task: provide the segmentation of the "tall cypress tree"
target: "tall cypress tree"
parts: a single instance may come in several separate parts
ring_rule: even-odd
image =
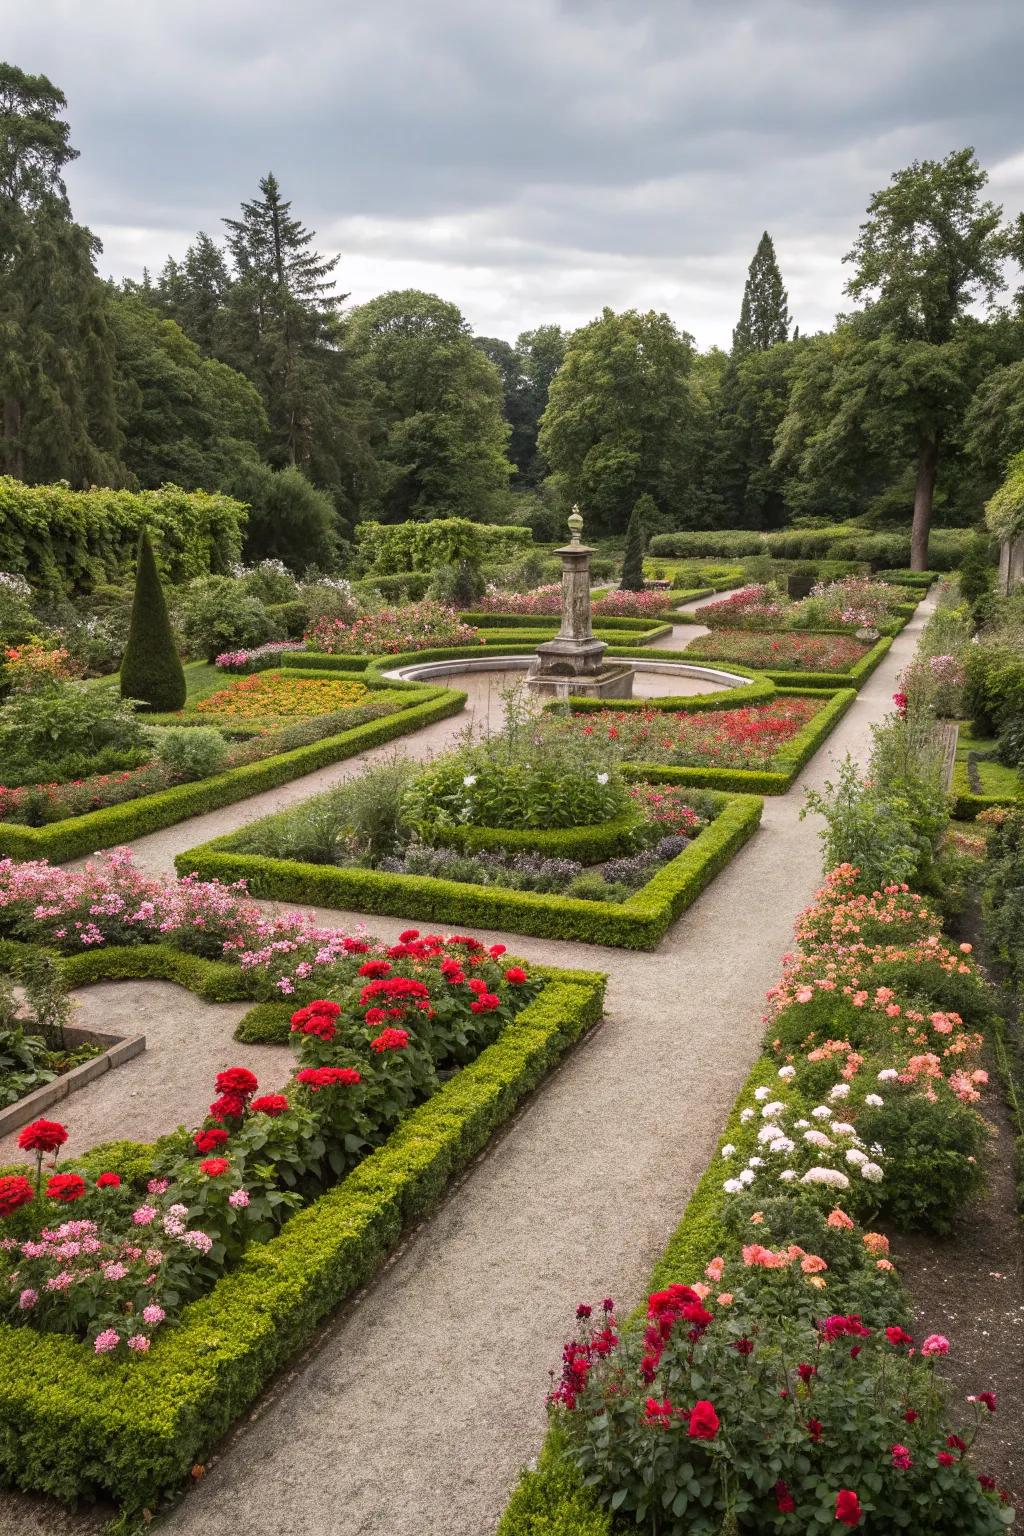
[[[635,503],[629,519],[626,534],[623,565],[619,589],[623,591],[644,591],[643,563],[646,541],[645,516],[657,511],[656,505],[648,494],[644,494]]]
[[[739,321],[733,332],[732,357],[736,361],[753,351],[764,351],[776,343],[787,340],[790,322],[787,293],[783,285],[772,239],[766,230],[762,236],[749,268],[744,290]]]
[[[144,528],[140,534],[136,582],[128,637],[120,671],[120,690],[122,697],[137,700],[147,709],[159,712],[168,712],[182,709],[186,696],[186,681],[171,627],[165,599],[148,532]]]

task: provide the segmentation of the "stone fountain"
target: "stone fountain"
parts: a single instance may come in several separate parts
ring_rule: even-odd
[[[575,505],[568,520],[571,537],[570,543],[556,551],[562,562],[561,591],[561,627],[557,638],[539,644],[527,675],[527,685],[534,692],[550,697],[591,696],[626,698],[633,696],[633,666],[627,661],[604,662],[607,645],[593,636],[590,591],[590,560],[594,550],[579,541],[584,519]]]

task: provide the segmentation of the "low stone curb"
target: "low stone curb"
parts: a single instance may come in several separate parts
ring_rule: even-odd
[[[106,1072],[122,1065],[142,1052],[147,1044],[145,1034],[135,1034],[127,1037],[81,1027],[67,1026],[64,1031],[65,1042],[71,1049],[86,1044],[103,1044],[106,1048],[103,1053],[38,1088],[12,1104],[0,1110],[0,1138],[33,1120],[47,1109],[99,1078]]]

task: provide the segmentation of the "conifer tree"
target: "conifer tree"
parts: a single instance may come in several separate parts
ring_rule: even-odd
[[[128,637],[120,671],[120,690],[122,697],[139,701],[144,709],[157,712],[175,711],[183,707],[186,696],[185,676],[170,623],[165,598],[148,533],[144,528],[140,535],[136,582]]]
[[[649,516],[656,508],[652,498],[645,494],[634,504],[627,527],[623,565],[619,589],[623,591],[644,591],[643,561],[646,543],[645,515]]]
[[[744,290],[739,321],[733,332],[732,357],[736,361],[753,351],[763,351],[788,338],[790,319],[787,304],[788,298],[782,279],[771,237],[764,231],[749,268]]]

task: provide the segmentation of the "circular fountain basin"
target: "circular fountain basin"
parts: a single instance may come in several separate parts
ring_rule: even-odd
[[[518,656],[461,658],[410,664],[384,672],[386,678],[405,681],[437,682],[472,693],[482,690],[497,691],[520,681],[535,658],[534,651]],[[634,670],[633,697],[689,696],[748,686],[754,680],[722,669],[687,663],[662,661],[653,656],[638,656],[627,660]]]

